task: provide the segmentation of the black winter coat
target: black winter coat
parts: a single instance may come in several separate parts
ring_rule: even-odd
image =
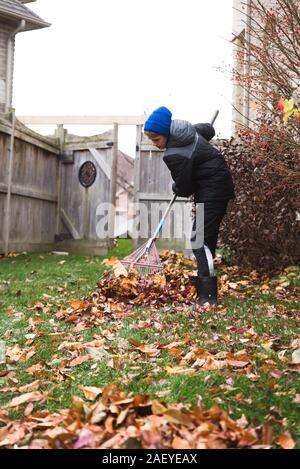
[[[170,135],[167,144],[163,159],[171,171],[171,175],[175,183],[175,193],[180,196],[184,197],[188,197],[194,194],[196,202],[204,202],[210,200],[226,200],[234,198],[234,187],[230,171],[224,159],[217,148],[207,142],[212,139],[215,134],[214,127],[210,124],[199,124],[193,125],[187,121],[177,120],[173,120],[171,123]]]

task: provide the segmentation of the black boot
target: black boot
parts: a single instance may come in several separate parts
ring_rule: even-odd
[[[206,277],[194,276],[191,279],[192,283],[195,287],[197,292],[198,298],[197,302],[201,305],[205,304],[207,302],[212,305],[217,305],[217,276],[210,277]]]

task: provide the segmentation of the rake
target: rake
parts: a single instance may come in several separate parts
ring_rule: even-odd
[[[155,241],[157,238],[166,218],[168,215],[178,195],[174,194],[165,211],[153,235],[146,243],[141,246],[131,254],[120,261],[128,269],[134,269],[138,270],[141,274],[146,275],[157,273],[163,271],[163,265],[162,265],[158,251],[155,245]],[[211,123],[213,125],[219,113],[218,109],[212,118]],[[194,147],[192,151],[193,153]]]
[[[133,268],[137,270],[142,274],[146,275],[154,273],[161,272],[163,268],[158,251],[155,245],[155,241],[157,238],[166,218],[168,215],[174,202],[175,202],[177,196],[175,193],[173,197],[169,203],[154,233],[152,237],[135,251],[131,254],[120,261],[127,269]]]

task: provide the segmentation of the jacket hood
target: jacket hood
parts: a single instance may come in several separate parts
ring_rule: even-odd
[[[190,122],[182,120],[172,120],[170,128],[170,135],[167,144],[167,148],[172,147],[179,147],[188,145],[192,143],[195,139],[196,131],[194,127]]]
[[[211,123],[200,123],[199,124],[195,124],[194,126],[198,134],[199,134],[208,141],[210,141],[215,135],[215,130]]]
[[[171,120],[170,133],[167,144],[167,148],[174,147],[178,147],[185,146],[191,144],[194,140],[197,132],[199,134],[209,142],[215,135],[214,127],[210,123],[198,124],[194,125],[187,121],[183,120]]]

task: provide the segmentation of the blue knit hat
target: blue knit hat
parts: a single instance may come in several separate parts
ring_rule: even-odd
[[[160,107],[153,111],[152,113],[148,118],[144,125],[144,131],[152,132],[161,135],[169,136],[170,132],[170,129],[172,113],[165,107]]]

